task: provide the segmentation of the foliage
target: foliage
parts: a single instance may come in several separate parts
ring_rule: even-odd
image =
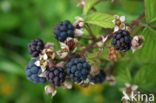
[[[41,103],[49,103],[53,102],[64,103],[74,103],[72,102],[81,103],[120,103],[121,101],[122,94],[118,89],[124,87],[124,83],[127,82],[137,84],[145,93],[146,91],[155,92],[156,81],[155,77],[156,73],[155,69],[156,65],[156,46],[155,48],[156,41],[155,37],[156,32],[156,28],[149,26],[156,24],[156,0],[144,0],[144,2],[140,0],[116,0],[112,4],[111,0],[104,0],[99,3],[100,0],[87,0],[83,10],[83,16],[80,7],[76,7],[76,0],[1,0],[0,4],[0,66],[0,86],[0,103],[8,103],[12,102],[19,103],[32,103],[36,102]],[[59,21],[65,20],[67,19],[73,21],[75,16],[79,15],[85,18],[85,22],[89,24],[91,28],[95,28],[93,32],[98,35],[106,32],[105,28],[113,28],[114,26],[112,22],[113,18],[112,14],[122,15],[126,16],[126,20],[129,24],[132,21],[137,19],[145,10],[145,18],[140,22],[143,24],[151,24],[146,26],[146,27],[139,25],[133,30],[133,35],[136,33],[140,35],[144,35],[145,41],[142,48],[133,53],[130,50],[127,55],[117,62],[114,73],[116,77],[116,86],[111,86],[106,82],[102,85],[98,85],[94,87],[90,87],[86,89],[83,89],[76,84],[72,90],[65,90],[62,88],[60,88],[57,95],[52,99],[48,96],[43,93],[44,86],[39,85],[35,85],[27,81],[25,76],[23,67],[26,65],[30,57],[27,51],[27,43],[32,39],[37,37],[42,38],[45,42],[50,41],[56,44],[57,43],[56,48],[60,47],[53,37],[52,30],[55,24]],[[90,57],[86,58],[91,61],[96,58],[97,54],[90,54]],[[108,58],[106,54],[108,50],[104,50],[104,54],[97,58]],[[97,12],[93,14],[92,7],[96,8]],[[81,41],[81,42],[84,45],[89,43],[86,41]],[[85,31],[85,36],[89,36],[88,35]],[[105,63],[100,64],[105,66]],[[96,47],[95,51],[98,49]]]

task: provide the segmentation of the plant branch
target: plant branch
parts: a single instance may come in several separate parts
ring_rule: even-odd
[[[83,37],[77,37],[80,41],[80,39],[89,40],[93,40],[93,38]]]
[[[138,25],[145,16],[145,13],[142,13],[138,18],[137,20],[132,21],[131,25],[132,27],[133,28]]]
[[[92,43],[82,50],[82,54],[85,54],[86,50],[87,51],[95,45],[98,41],[102,40],[102,38],[100,37],[96,39],[95,39]]]
[[[156,25],[148,24],[139,23],[140,26],[147,27],[151,27],[156,28]]]
[[[96,38],[93,33],[89,25],[87,24],[85,24],[85,27],[88,32],[92,38],[92,39],[96,39]]]

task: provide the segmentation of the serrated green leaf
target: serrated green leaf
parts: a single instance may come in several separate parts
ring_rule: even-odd
[[[155,14],[156,8],[156,0],[145,0],[145,10],[146,18],[146,22],[149,23],[155,18],[156,18],[156,12]]]
[[[114,72],[116,76],[120,78],[123,82],[131,82],[131,76],[129,67],[129,63],[127,62],[121,61],[123,62],[118,63],[116,67]]]
[[[97,57],[98,55],[99,57],[99,52],[93,52],[95,53],[91,53],[87,55],[87,59],[92,59]]]
[[[112,23],[113,19],[113,16],[108,14],[100,13],[96,12],[98,13],[94,13],[88,16],[85,20],[86,23],[95,25],[105,28],[113,28],[114,26],[113,21]]]
[[[135,58],[139,61],[146,62],[150,62],[148,61],[153,62],[155,62],[156,60],[156,46],[155,48],[156,40],[156,34],[155,36],[156,33],[153,29],[149,28],[145,28],[143,32],[142,31],[141,35],[144,35],[145,39],[144,44],[143,42],[143,47],[140,49],[139,49],[133,54]]]
[[[86,15],[92,7],[100,1],[101,0],[86,0],[83,11],[83,14]]]
[[[142,68],[140,68],[140,69],[137,73],[135,77],[135,83],[143,88],[150,88],[152,86],[156,85],[156,81],[155,77],[156,73],[155,70],[156,64],[150,64],[142,66]]]

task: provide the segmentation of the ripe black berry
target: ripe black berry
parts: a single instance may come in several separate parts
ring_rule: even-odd
[[[34,64],[36,61],[36,59],[32,59],[29,63],[25,68],[26,74],[28,80],[34,83],[41,83],[41,84],[46,82],[46,78],[37,76],[41,73],[41,68],[37,66]]]
[[[34,39],[36,40],[32,40],[28,45],[28,50],[30,54],[34,57],[35,57],[39,56],[40,52],[44,49],[44,44],[42,40],[40,39]]]
[[[129,32],[124,30],[120,30],[116,32],[113,34],[112,46],[113,45],[116,50],[127,51],[131,48],[131,42],[132,38],[129,33]]]
[[[79,83],[83,80],[86,80],[90,72],[90,66],[86,61],[84,58],[72,58],[68,63],[66,66],[67,70],[66,71],[68,76],[70,77],[71,81]]]
[[[68,37],[74,37],[74,28],[72,24],[71,25],[70,21],[67,20],[63,22],[60,22],[55,26],[54,31],[54,38],[61,42],[64,42],[67,38]]]
[[[99,74],[95,75],[90,75],[89,78],[90,82],[93,82],[94,84],[98,84],[103,82],[105,79],[106,75],[104,71],[100,70]]]
[[[50,67],[48,71],[47,69],[46,76],[47,80],[54,86],[60,86],[62,82],[63,84],[64,80],[65,82],[66,74],[63,68],[59,67],[58,68],[54,67],[56,68],[52,67],[51,68]]]

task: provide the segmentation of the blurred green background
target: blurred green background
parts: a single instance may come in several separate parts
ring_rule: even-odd
[[[117,78],[118,83],[114,86],[110,86],[107,82],[102,85],[91,86],[88,88],[81,88],[78,86],[74,86],[74,88],[70,90],[64,90],[63,88],[59,88],[56,96],[52,100],[50,95],[45,95],[44,90],[44,85],[34,84],[26,80],[25,74],[24,67],[32,57],[28,54],[27,47],[27,43],[36,38],[42,38],[46,42],[57,42],[53,39],[53,35],[52,31],[54,27],[58,21],[62,21],[68,19],[74,22],[74,16],[83,16],[81,8],[76,6],[79,0],[0,0],[0,103],[121,103],[122,92],[118,89],[123,86],[123,83]],[[136,19],[139,15],[143,13],[144,9],[144,2],[137,0],[116,0],[112,4],[111,0],[105,0],[94,7],[99,11],[106,13],[122,15],[126,16],[126,21],[129,22]],[[133,60],[132,64],[135,64]]]

